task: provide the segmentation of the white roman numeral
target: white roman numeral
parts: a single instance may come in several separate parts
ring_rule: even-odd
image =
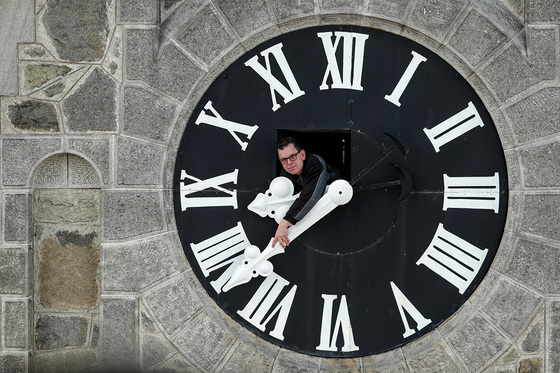
[[[384,98],[388,101],[399,107],[401,106],[400,99],[403,93],[410,82],[420,63],[425,62],[427,59],[421,55],[414,51],[411,51],[412,59],[393,91],[390,95],[386,95]]]
[[[211,101],[208,101],[203,108],[214,115],[208,115],[203,109],[200,113],[195,123],[198,125],[201,124],[206,124],[227,130],[239,144],[244,152],[248,144],[248,143],[241,140],[237,134],[240,133],[246,135],[247,139],[251,139],[252,136],[259,127],[255,125],[253,126],[246,125],[223,119],[223,118],[214,108]]]
[[[211,284],[217,293],[221,293],[221,288],[231,277],[237,265],[241,263],[244,257],[243,252],[250,244],[242,225],[239,221],[236,226],[209,238],[197,244],[191,242],[190,246],[197,262],[205,277],[209,277],[210,273],[225,266],[229,266],[222,274],[219,278],[211,282]]]
[[[237,183],[238,169],[236,169],[229,173],[211,178],[206,180],[202,180],[188,174],[183,169],[181,173],[180,192],[182,212],[188,208],[193,207],[204,207],[231,206],[237,210],[237,195],[236,190],[231,191],[219,186],[228,183]],[[213,188],[223,193],[228,194],[228,196],[189,197],[186,197],[190,194],[203,191],[210,188]],[[194,183],[188,184],[185,183],[186,178],[194,181]]]
[[[244,64],[250,67],[262,77],[269,85],[272,98],[272,110],[275,111],[281,106],[277,103],[276,96],[276,92],[282,96],[285,104],[298,97],[302,96],[305,92],[300,89],[291,69],[282,50],[283,44],[279,43],[259,53],[264,57],[265,66],[261,65],[256,54]],[[271,72],[270,57],[270,53],[274,56],[287,83],[288,83],[289,89],[284,86]]]
[[[417,265],[423,264],[456,287],[462,295],[474,279],[481,267],[487,254],[487,249],[482,250],[444,229],[443,224],[439,224],[435,234],[428,248],[417,262]]]
[[[443,175],[444,183],[444,197],[443,210],[445,211],[450,208],[467,209],[489,209],[497,213],[499,209],[499,174],[496,172],[493,176],[479,177],[451,177],[446,174]]]
[[[316,34],[321,38],[328,63],[320,89],[321,90],[329,89],[327,82],[328,77],[331,76],[332,82],[330,88],[337,89],[346,89],[363,90],[361,82],[364,58],[365,41],[369,38],[369,35],[349,32],[325,32]],[[341,38],[343,41],[342,67],[342,75],[341,75],[336,57],[336,52]],[[334,43],[331,37],[335,36]]]
[[[477,127],[483,127],[484,124],[476,108],[472,102],[469,102],[467,108],[463,110],[430,129],[424,128],[424,131],[432,144],[436,152],[439,152],[441,146],[446,144],[473,129]]]
[[[335,322],[334,329],[331,334],[332,315],[333,313],[334,302],[337,298],[337,295],[333,295],[323,294],[324,304],[322,319],[320,339],[320,344],[316,348],[317,350],[330,351],[337,351],[336,343],[340,331],[342,332],[344,343],[342,350],[343,352],[358,351],[359,347],[355,345],[346,298],[346,296],[342,295],[337,317]]]
[[[415,330],[411,328],[409,324],[406,316],[404,312],[405,310],[413,319],[417,325],[417,331],[422,329],[431,323],[431,319],[426,319],[408,299],[396,285],[391,281],[390,283],[393,294],[398,307],[400,316],[403,323],[404,329],[403,338],[407,338],[415,333]]]
[[[293,285],[289,291],[277,305],[272,312],[270,311],[279,298],[284,287],[288,286],[289,282],[272,271],[271,275],[267,276],[243,310],[238,311],[239,315],[256,327],[261,331],[265,331],[265,325],[271,320],[273,316],[278,315],[274,329],[268,334],[282,341],[284,338],[283,333],[297,289],[297,285]]]

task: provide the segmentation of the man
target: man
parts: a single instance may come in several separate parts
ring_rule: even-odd
[[[284,248],[289,245],[288,231],[288,227],[300,221],[324,194],[326,186],[340,177],[336,169],[331,168],[320,156],[311,153],[307,153],[293,137],[287,137],[280,140],[277,145],[277,151],[279,159],[283,167],[281,175],[289,178],[294,185],[295,193],[301,192],[300,196],[295,200],[287,212],[283,220],[279,224],[272,244],[273,248],[278,242]]]

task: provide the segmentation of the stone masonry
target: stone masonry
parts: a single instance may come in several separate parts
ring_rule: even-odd
[[[560,372],[560,5],[557,0],[59,0],[0,1],[0,372],[126,371],[157,372],[504,372]],[[465,77],[480,96],[496,124],[507,159],[510,197],[506,229],[497,257],[481,286],[458,312],[428,335],[403,347],[375,356],[337,360],[300,355],[265,342],[230,320],[210,298],[191,271],[177,236],[172,199],[172,178],[178,143],[193,107],[220,72],[248,50],[283,32],[324,24],[352,24],[383,29],[414,40],[437,53]]]

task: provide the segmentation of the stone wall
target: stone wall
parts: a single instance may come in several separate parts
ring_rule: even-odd
[[[2,87],[0,102],[0,186],[2,190],[0,253],[0,372],[97,369],[101,371],[249,371],[518,372],[556,372],[560,370],[560,120],[559,30],[560,6],[556,0],[414,0],[408,1],[364,0],[38,0],[21,2],[22,15],[4,0],[0,21],[10,17],[15,22],[11,28],[0,22],[0,35],[17,50],[0,56]],[[323,359],[297,354],[264,342],[229,319],[205,292],[190,269],[178,239],[172,204],[172,173],[179,139],[192,109],[215,77],[244,52],[280,33],[309,26],[340,23],[376,27],[410,38],[438,53],[467,79],[483,100],[498,129],[508,163],[510,198],[506,233],[490,272],[469,301],[450,319],[424,338],[385,354],[355,359]],[[32,19],[35,27],[27,27],[21,39],[14,30]]]

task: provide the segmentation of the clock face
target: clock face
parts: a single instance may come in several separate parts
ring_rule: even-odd
[[[489,114],[472,88],[453,68],[434,53],[412,41],[381,30],[351,26],[326,26],[300,30],[276,37],[250,51],[233,63],[213,82],[190,116],[178,151],[174,182],[174,202],[176,221],[184,251],[198,279],[221,308],[243,326],[272,343],[298,352],[327,357],[355,357],[383,352],[408,343],[433,330],[461,307],[484,277],[499,246],[505,222],[508,196],[506,167],[500,141]],[[278,223],[268,217],[261,217],[247,208],[259,193],[265,192],[281,168],[275,148],[279,136],[297,136],[306,150],[320,155],[329,163],[338,166],[354,189],[351,202],[338,207],[291,242],[284,253],[269,258],[274,270],[268,277],[258,276],[225,292],[223,287],[243,260],[245,247],[255,245],[262,251],[274,235]]]

